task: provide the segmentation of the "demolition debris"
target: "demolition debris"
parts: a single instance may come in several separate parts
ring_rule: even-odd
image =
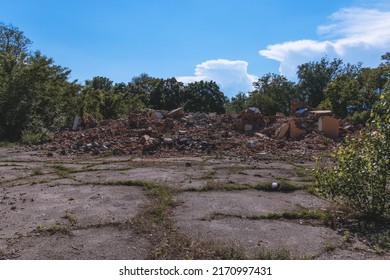
[[[295,111],[294,116],[287,117],[282,114],[267,117],[262,115],[258,108],[251,107],[240,114],[187,113],[181,108],[176,109],[169,112],[152,110],[132,112],[128,117],[115,120],[106,120],[98,122],[92,117],[80,119],[76,117],[72,128],[61,131],[55,134],[51,142],[43,144],[42,148],[62,155],[86,153],[96,155],[152,155],[156,157],[216,155],[246,158],[250,157],[254,158],[268,154],[301,155],[312,155],[319,151],[330,150],[336,147],[341,137],[354,131],[355,127],[349,123],[342,123],[337,119],[333,118],[330,111],[314,111],[304,112],[299,109]]]

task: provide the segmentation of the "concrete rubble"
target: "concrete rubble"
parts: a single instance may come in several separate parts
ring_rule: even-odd
[[[62,155],[87,153],[95,155],[103,154],[124,155],[152,155],[156,157],[213,155],[247,158],[260,158],[267,154],[287,155],[292,156],[313,155],[319,151],[330,150],[336,147],[342,137],[355,131],[354,124],[343,122],[329,116],[329,112],[311,111],[303,117],[291,116],[287,117],[280,113],[275,116],[263,116],[257,108],[250,108],[239,114],[226,114],[186,113],[181,107],[170,112],[160,111],[139,111],[131,113],[128,117],[115,120],[106,120],[99,122],[90,117],[81,121],[77,129],[73,131],[73,127],[56,133],[51,141],[42,145],[42,149],[57,152]]]

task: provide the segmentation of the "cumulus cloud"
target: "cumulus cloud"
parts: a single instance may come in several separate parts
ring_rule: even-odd
[[[202,80],[207,81],[213,80],[219,85],[221,89],[229,98],[241,91],[244,92],[251,91],[253,88],[252,84],[259,78],[248,73],[248,62],[240,60],[234,60],[218,59],[216,60],[209,60],[196,65],[194,76],[186,76],[176,77],[177,80],[185,83],[189,83]]]
[[[390,12],[373,9],[351,8],[344,8],[332,14],[329,18],[332,23],[317,27],[317,33],[323,40],[300,40],[271,45],[267,46],[267,49],[259,51],[259,54],[267,58],[279,61],[280,65],[279,69],[281,73],[289,77],[294,76],[297,66],[310,60],[317,59],[325,55],[331,57],[335,56],[349,60],[356,60],[364,62],[365,57],[372,57],[373,51],[379,60],[380,55],[386,52],[390,43]]]

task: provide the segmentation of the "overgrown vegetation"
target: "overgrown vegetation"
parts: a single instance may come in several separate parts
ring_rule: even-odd
[[[386,218],[390,218],[390,191],[389,186],[390,164],[390,84],[388,81],[386,90],[380,95],[380,99],[375,105],[371,116],[371,120],[368,125],[366,130],[362,130],[359,135],[347,138],[344,146],[340,147],[337,152],[333,154],[334,162],[330,167],[319,166],[316,170],[316,185],[322,194],[349,207],[362,216],[372,219]]]
[[[127,115],[131,111],[149,108],[170,110],[181,106],[187,111],[213,112],[222,113],[226,111],[239,112],[250,106],[256,106],[266,115],[273,115],[278,112],[289,114],[291,99],[298,99],[305,102],[310,106],[324,108],[333,110],[337,117],[346,117],[356,122],[364,123],[369,116],[369,112],[389,78],[389,52],[382,56],[384,62],[376,68],[363,68],[361,64],[355,65],[345,64],[339,59],[330,60],[326,57],[317,62],[312,61],[298,66],[298,83],[290,81],[284,76],[272,73],[261,76],[254,84],[254,90],[247,93],[240,92],[229,101],[215,81],[197,81],[186,85],[173,78],[164,79],[152,77],[144,73],[127,82],[115,83],[106,77],[94,77],[82,84],[76,81],[70,81],[71,71],[64,67],[54,64],[54,60],[30,49],[31,41],[17,27],[0,23],[0,140],[19,141],[28,144],[36,144],[49,140],[52,133],[66,127],[71,127],[74,116],[92,117],[98,120],[116,118]]]

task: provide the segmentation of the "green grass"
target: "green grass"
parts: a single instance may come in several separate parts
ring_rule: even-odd
[[[237,184],[230,182],[227,183],[222,181],[214,180],[212,180],[207,182],[200,188],[190,188],[186,190],[191,191],[201,192],[212,191],[220,191],[239,190],[247,189],[252,188],[248,185],[243,185]]]
[[[151,222],[154,224],[161,222],[167,216],[168,209],[176,205],[176,203],[172,197],[173,189],[165,185],[155,183],[150,181],[138,180],[119,180],[115,181],[104,182],[100,184],[115,186],[121,185],[122,186],[136,186],[143,187],[147,196],[154,202],[148,207],[147,216],[152,220],[145,222],[147,223]],[[147,225],[143,222],[143,226],[149,227],[154,225]]]
[[[215,180],[212,180],[205,183],[202,187],[198,188],[190,188],[186,191],[206,192],[204,191],[224,191],[241,190],[254,189],[262,191],[273,192],[281,192],[286,193],[293,192],[299,190],[307,190],[311,193],[316,193],[312,184],[295,184],[282,179],[280,182],[280,188],[276,189],[272,188],[272,182],[268,182],[260,183],[256,185],[240,184],[235,183],[231,181],[227,182]]]
[[[31,175],[35,176],[42,175],[43,175],[43,171],[41,167],[36,167],[38,168],[34,168],[31,173]]]
[[[5,148],[11,147],[12,145],[10,142],[6,141],[0,141],[0,147]]]
[[[212,170],[211,170],[207,172],[198,179],[201,179],[203,180],[208,179],[214,179],[215,177],[216,171]]]
[[[60,178],[66,178],[71,179],[74,177],[70,174],[72,173],[75,173],[79,171],[73,168],[68,167],[61,165],[54,165],[52,167],[57,174]]]
[[[272,183],[270,182],[260,183],[254,186],[255,189],[263,191],[272,192],[277,192],[279,191],[285,193],[293,192],[299,190],[309,190],[314,187],[313,186],[312,184],[296,184],[288,181],[284,179],[282,179],[277,182],[280,184],[280,188],[276,189],[272,188]]]
[[[66,219],[73,225],[77,224],[78,220],[76,216],[74,215],[72,211],[68,210],[65,211],[65,215],[66,216],[62,217]]]
[[[294,166],[293,170],[297,175],[299,177],[306,177],[308,175],[308,171],[306,171],[306,169],[300,166],[296,166],[298,165]]]
[[[52,224],[48,226],[43,226],[41,225],[37,227],[37,231],[42,234],[46,233],[53,234],[57,233],[70,234],[70,229],[67,227],[62,225],[56,224]]]
[[[262,215],[251,215],[245,216],[240,214],[226,213],[218,212],[214,212],[207,216],[201,219],[204,220],[212,220],[220,218],[228,217],[244,219],[251,220],[318,220],[324,223],[328,219],[330,214],[326,212],[318,210],[313,210],[303,209],[299,211],[287,211],[279,213],[269,213]]]

